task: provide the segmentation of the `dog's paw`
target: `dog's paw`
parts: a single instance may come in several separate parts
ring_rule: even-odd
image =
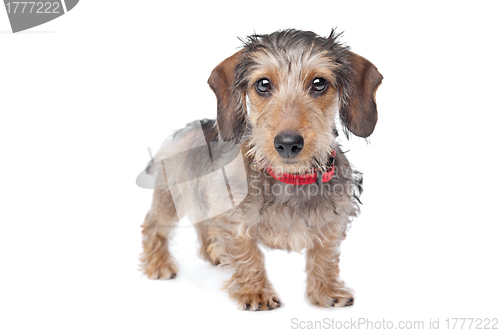
[[[259,311],[272,310],[281,307],[281,302],[276,294],[272,291],[261,291],[263,292],[247,293],[233,296],[238,300],[239,308],[243,310],[255,311]]]
[[[171,263],[164,263],[160,265],[155,266],[146,264],[144,267],[144,271],[149,279],[158,280],[167,280],[175,278],[178,272],[178,269],[175,264],[170,262]]]
[[[322,307],[341,307],[352,306],[354,303],[354,292],[350,289],[343,287],[335,287],[331,286],[326,288],[319,288],[308,293],[307,297],[311,303],[311,304]]]

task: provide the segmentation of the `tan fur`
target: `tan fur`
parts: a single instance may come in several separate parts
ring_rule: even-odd
[[[178,269],[168,250],[168,245],[170,234],[176,220],[176,215],[169,192],[156,190],[154,194],[152,210],[148,213],[142,226],[143,244],[144,251],[140,258],[143,263],[143,269],[146,275],[151,278],[164,279],[174,278],[178,271]]]
[[[340,65],[325,52],[316,50],[312,47],[290,48],[285,51],[266,48],[255,51],[242,50],[215,68],[208,82],[218,97],[218,111],[217,126],[203,126],[204,138],[188,128],[163,145],[150,172],[156,173],[156,187],[153,198],[153,204],[143,224],[143,253],[141,257],[145,274],[150,278],[169,279],[177,275],[177,268],[168,250],[170,230],[180,218],[186,215],[194,222],[200,241],[200,256],[209,262],[232,270],[233,274],[224,286],[241,309],[267,310],[279,307],[281,303],[266,274],[263,254],[258,247],[258,243],[268,248],[299,252],[306,251],[307,297],[315,306],[345,306],[353,304],[353,293],[339,277],[340,244],[344,239],[351,220],[359,213],[355,188],[355,175],[335,139],[335,116],[341,108],[355,122],[348,124],[360,131],[371,131],[374,123],[364,124],[363,115],[368,109],[358,110],[353,106],[368,105],[379,83],[376,68],[364,59],[355,62],[352,81],[356,86],[350,90],[362,101],[351,101],[347,105],[345,92],[337,83],[335,68]],[[333,149],[337,152],[334,178],[320,187],[315,184],[299,186],[282,183],[269,176],[264,168],[270,164],[277,172],[298,173],[307,172],[312,165],[324,170],[325,162]],[[286,160],[277,153],[273,144],[274,137],[285,130],[297,131],[304,139],[304,148],[296,158]],[[254,64],[246,75],[247,86],[236,87],[235,76],[238,66],[245,59],[251,59]],[[254,90],[255,82],[262,78],[268,78],[273,83],[273,94],[268,97],[261,96]],[[319,77],[326,78],[330,85],[323,95],[316,96],[310,93],[312,79]],[[161,158],[183,150],[188,152],[173,159]],[[224,165],[225,182],[215,177]],[[242,123],[251,128],[251,134],[242,134]],[[238,164],[238,158],[228,151],[243,155],[243,164]],[[172,190],[173,184],[182,184],[182,192]],[[207,141],[210,145],[210,153],[203,149]],[[229,190],[232,207],[227,210]],[[350,52],[352,60],[359,57]]]
[[[266,53],[256,55],[258,66],[250,77],[250,85],[254,84],[259,79],[263,77],[269,77],[275,88],[276,94],[271,98],[260,97],[253,88],[249,90],[251,105],[249,121],[254,125],[254,134],[250,145],[254,147],[250,151],[255,161],[264,161],[269,164],[282,166],[282,172],[294,173],[303,172],[315,164],[314,157],[320,160],[326,159],[330,153],[329,149],[333,140],[334,117],[338,109],[338,95],[334,88],[329,89],[325,95],[317,98],[311,96],[307,93],[312,78],[325,74],[326,78],[334,79],[330,68],[334,65],[328,60],[316,54],[302,57],[283,55],[283,58],[270,60],[271,55]],[[291,130],[295,131],[304,138],[305,146],[293,165],[287,165],[283,163],[283,158],[275,151],[273,141],[275,136],[285,130]],[[287,70],[288,66],[292,70]]]

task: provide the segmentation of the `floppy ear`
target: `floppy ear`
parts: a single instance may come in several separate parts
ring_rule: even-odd
[[[235,68],[242,58],[243,50],[241,50],[218,65],[212,72],[208,80],[208,84],[215,94],[217,98],[217,125],[220,136],[223,141],[239,141],[245,132],[246,124],[246,114],[245,97],[244,93],[237,90],[234,86]]]
[[[381,83],[383,77],[372,63],[366,59],[354,53],[349,51],[350,57],[350,62],[354,75],[351,85],[351,90],[349,94],[348,102],[343,104],[340,111],[340,117],[346,127],[355,135],[365,138],[371,135],[374,129],[378,119],[375,98],[375,94],[378,87]]]

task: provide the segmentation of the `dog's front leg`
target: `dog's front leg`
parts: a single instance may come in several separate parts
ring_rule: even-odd
[[[210,251],[211,256],[220,261],[220,265],[228,265],[234,272],[231,278],[226,282],[225,287],[228,291],[230,296],[236,300],[240,309],[256,311],[263,310],[271,310],[281,306],[281,303],[272,285],[268,280],[265,268],[264,256],[258,247],[257,243],[254,239],[247,237],[235,235],[225,230],[217,230]],[[212,228],[212,235],[214,231]]]
[[[345,286],[344,282],[339,278],[339,258],[340,252],[339,248],[342,237],[338,237],[332,236],[332,239],[328,241],[316,242],[312,248],[308,249],[306,256],[306,261],[307,283],[306,295],[313,305],[324,307],[340,307],[352,305],[354,301],[353,295],[353,291]]]

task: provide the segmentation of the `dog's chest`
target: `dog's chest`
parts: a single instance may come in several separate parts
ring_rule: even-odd
[[[261,178],[251,179],[247,196],[239,195],[245,191],[239,191],[239,187],[231,186],[233,196],[245,198],[236,210],[228,213],[227,218],[236,223],[239,235],[248,235],[267,247],[290,250],[299,252],[329,238],[336,237],[344,233],[351,218],[356,215],[358,207],[348,192],[334,192],[335,181],[320,186],[313,184],[300,186],[265,180]]]
[[[246,219],[244,223],[248,228],[249,234],[266,247],[277,249],[283,249],[298,252],[310,248],[316,243],[331,237],[336,237],[344,233],[349,221],[348,217],[332,213],[324,214],[312,211],[301,211],[295,208],[285,207],[279,210],[273,209],[268,209],[260,214],[253,216],[256,220],[250,220]]]

